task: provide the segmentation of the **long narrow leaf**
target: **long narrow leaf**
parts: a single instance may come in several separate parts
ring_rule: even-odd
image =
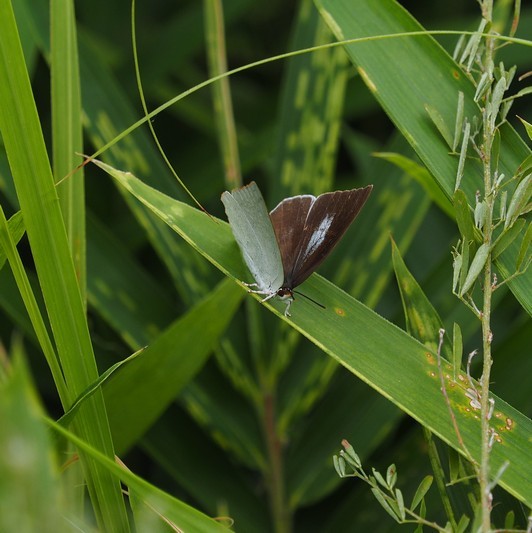
[[[86,320],[84,307],[77,280],[44,140],[19,39],[10,0],[0,0],[0,130],[4,142],[39,279],[59,356],[69,391],[70,401],[85,389],[98,375]],[[98,520],[102,528],[117,531],[129,531],[129,526],[119,483],[108,472],[87,456],[81,455],[86,468],[85,473]],[[101,393],[97,393],[82,407],[76,429],[92,445],[112,458],[114,453]]]
[[[406,322],[408,332],[434,352],[437,351],[439,331],[443,326],[443,322],[415,279],[407,268],[402,258],[396,245],[392,241],[392,257],[397,281],[401,295]],[[451,359],[452,349],[447,336],[447,341],[444,345],[443,353]]]
[[[76,20],[73,0],[52,0],[51,5],[51,73],[52,107],[53,171],[57,183],[80,163],[80,156],[75,154],[83,153],[81,120],[82,114],[76,28]],[[85,300],[86,283],[85,201],[83,169],[80,169],[73,178],[63,181],[57,186],[70,247],[82,296]]]
[[[440,388],[435,355],[414,339],[367,308],[321,277],[313,274],[305,284],[305,293],[326,305],[325,311],[301,300],[297,300],[290,320],[283,316],[283,303],[271,301],[265,304],[319,347],[389,399],[452,446],[457,447],[457,441]],[[212,220],[204,214],[145,185],[129,173],[120,172],[98,161],[99,166],[108,172],[127,190],[151,209],[212,263],[225,273],[238,280],[245,279],[246,275],[239,251],[227,224]],[[526,474],[527,455],[525,443],[532,432],[532,422],[502,400],[495,397],[497,412],[494,416],[495,429],[501,434],[501,443],[493,447],[492,455],[493,467],[497,468],[508,459],[510,464],[500,483],[517,497],[529,501],[532,494],[532,481]],[[464,442],[474,457],[478,457],[478,440],[479,422],[474,414],[470,413],[464,385],[455,384],[449,390],[450,403],[456,406],[456,416]],[[513,421],[510,428],[506,420]]]
[[[42,350],[50,368],[54,380],[61,400],[66,402],[68,399],[68,392],[62,371],[58,361],[56,351],[51,340],[44,320],[39,308],[38,304],[22,262],[15,245],[14,239],[6,220],[2,209],[0,206],[0,245],[2,252],[7,258],[9,262],[21,296]],[[17,218],[21,221],[21,217]]]

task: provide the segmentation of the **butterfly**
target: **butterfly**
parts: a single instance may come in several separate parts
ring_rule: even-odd
[[[324,193],[316,197],[311,195],[300,195],[283,199],[269,214],[261,192],[254,181],[248,185],[232,191],[225,191],[221,197],[232,231],[246,263],[256,283],[246,284],[257,289],[249,291],[266,296],[262,302],[278,297],[286,302],[285,316],[290,316],[289,310],[294,298],[294,289],[302,283],[314,272],[330,253],[349,227],[360,211],[371,193],[372,184],[362,188]]]

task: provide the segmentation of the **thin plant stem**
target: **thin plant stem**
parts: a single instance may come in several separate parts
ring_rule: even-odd
[[[233,110],[229,78],[225,77],[213,84],[212,89],[215,116],[218,133],[218,140],[224,164],[225,182],[229,190],[242,186],[242,178],[235,121]],[[221,0],[204,0],[205,20],[205,29],[209,70],[209,74],[214,77],[227,72],[227,63],[224,26],[223,7]]]
[[[492,292],[493,292],[491,250],[486,260],[483,279],[483,304],[481,316],[483,352],[483,371],[480,379],[481,389],[480,401],[481,405],[481,456],[479,472],[479,481],[481,501],[481,531],[488,532],[491,528],[491,514],[492,498],[490,480],[490,416],[491,408],[489,400],[490,386],[490,374],[492,363],[491,345],[492,341],[491,320]],[[493,238],[493,216],[495,196],[492,187],[491,149],[495,134],[493,123],[490,119],[488,109],[486,105],[483,112],[483,126],[482,154],[484,185],[484,200],[487,206],[483,228],[483,242],[491,246]],[[493,60],[495,43],[494,39],[487,37],[484,59],[486,65],[491,64]],[[492,0],[485,0],[482,5],[483,17],[491,23],[492,9]]]
[[[448,496],[445,484],[445,475],[443,469],[433,436],[432,432],[424,426],[423,430],[428,447],[428,454],[436,483],[445,513],[453,529],[456,530],[457,524],[449,496]]]
[[[263,415],[262,419],[269,461],[268,466],[269,470],[267,474],[270,502],[274,525],[274,531],[277,533],[289,533],[291,530],[291,517],[289,511],[286,507],[282,444],[278,436],[276,420],[275,394],[270,391],[265,391],[263,398]]]
[[[441,359],[441,351],[444,339],[445,330],[440,329],[439,336],[439,341],[437,353],[438,374],[439,374],[441,389],[443,395],[449,412],[450,417],[457,440],[460,447],[463,451],[470,462],[475,463],[474,459],[464,442],[458,426],[458,424],[447,393]],[[430,432],[429,435],[433,435]]]
[[[490,410],[489,397],[490,374],[492,362],[491,347],[492,336],[491,325],[492,281],[491,252],[486,262],[483,285],[484,292],[482,317],[483,357],[483,372],[480,380],[481,386],[481,456],[479,481],[481,494],[482,516],[482,531],[490,531],[491,494],[489,478],[490,429],[489,414]],[[492,234],[491,224],[493,205],[493,201],[489,201],[488,205],[484,235],[484,242],[491,242]],[[485,168],[485,180],[488,173]],[[489,167],[489,162],[485,167]]]

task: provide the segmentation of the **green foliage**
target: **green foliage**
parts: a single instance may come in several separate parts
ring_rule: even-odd
[[[493,294],[493,424],[501,441],[494,445],[490,459],[495,473],[509,461],[498,482],[508,494],[494,511],[494,523],[522,528],[526,520],[515,500],[532,504],[527,443],[532,433],[526,379],[532,372],[529,354],[532,287],[526,269],[531,262],[530,151],[523,139],[530,131],[527,94],[517,80],[530,66],[529,41],[501,49],[508,72],[497,63],[487,125],[497,131],[490,154],[498,170],[496,231],[491,246],[482,241],[487,218],[485,198],[476,199],[483,182],[482,165],[474,148],[482,129],[476,118],[491,87],[489,76],[479,76],[477,86],[450,56],[458,36],[373,37],[434,27],[477,27],[476,3],[455,3],[449,20],[449,2],[422,3],[412,15],[391,0],[301,0],[294,5],[276,1],[260,9],[250,0],[139,4],[135,6],[135,58],[131,49],[130,14],[121,3],[20,0],[0,0],[0,200],[5,215],[0,221],[0,306],[2,317],[0,363],[0,530],[10,531],[89,529],[108,531],[215,531],[234,523],[234,531],[391,531],[415,516],[418,526],[439,523],[465,532],[476,508],[472,489],[448,489],[452,517],[440,491],[446,468],[425,457],[426,445],[413,418],[439,438],[440,452],[450,456],[449,478],[453,484],[470,475],[463,455],[480,462],[479,423],[470,398],[480,385],[461,369],[462,356],[482,344],[475,304],[489,256],[496,262],[499,289]],[[326,306],[324,310],[298,297],[287,320],[280,302],[259,303],[239,282],[251,280],[224,217],[220,193],[255,178],[271,208],[285,196],[374,184],[373,194],[355,224],[319,272],[304,283],[300,291]],[[473,70],[475,52],[482,48],[482,26],[454,55]],[[18,471],[9,444],[16,437],[31,452],[32,468]],[[372,490],[340,480],[329,460],[343,438],[352,442],[333,461],[338,474],[362,477]],[[512,12],[501,4],[496,23],[501,34],[511,21]],[[99,161],[74,171],[82,153],[98,153]],[[530,31],[531,7],[522,8],[521,32]],[[176,175],[168,169],[145,123],[150,125]],[[267,58],[316,46],[320,49],[272,61]],[[177,180],[181,180],[207,212],[195,207]],[[339,39],[363,39],[343,47],[322,47]],[[438,343],[441,327],[454,337]],[[442,395],[440,377],[448,386],[448,399]],[[239,71],[224,78],[226,65]],[[392,258],[401,297],[392,276]],[[376,465],[367,475],[362,464]],[[432,487],[431,465],[439,494]]]

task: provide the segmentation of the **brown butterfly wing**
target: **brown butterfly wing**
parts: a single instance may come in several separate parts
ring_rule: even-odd
[[[270,212],[270,216],[281,254],[285,280],[292,271],[299,254],[300,242],[310,208],[316,198],[310,195],[300,195],[283,200]]]
[[[322,194],[313,201],[311,197],[296,197],[285,200],[270,214],[274,228],[280,247],[285,277],[283,286],[293,288],[299,285],[313,273],[331,252],[349,227],[360,211],[372,190],[372,185],[364,188],[333,192]],[[293,218],[297,219],[288,239],[284,235]],[[284,212],[282,218],[278,215],[271,217],[286,201],[287,205],[280,210]],[[282,241],[291,248],[284,251]],[[302,220],[306,208],[306,218]],[[303,200],[294,201],[299,198]]]

